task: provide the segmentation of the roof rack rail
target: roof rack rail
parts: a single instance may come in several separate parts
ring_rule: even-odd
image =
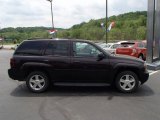
[[[49,39],[53,39],[51,38],[44,38],[37,37],[33,38],[26,39],[28,40],[35,40],[38,39],[36,40],[41,39],[45,39],[43,40]]]

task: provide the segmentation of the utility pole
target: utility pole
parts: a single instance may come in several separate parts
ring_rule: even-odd
[[[108,40],[107,28],[108,16],[108,0],[106,0],[106,44]]]
[[[53,11],[52,0],[46,0],[50,2],[51,7],[51,11],[52,23],[52,29],[54,30],[55,29],[54,26],[53,13]],[[52,36],[52,38],[54,38],[54,34],[56,33],[53,33]]]

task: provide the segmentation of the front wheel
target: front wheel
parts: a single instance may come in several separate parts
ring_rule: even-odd
[[[130,71],[123,71],[125,72],[121,72],[120,75],[119,73],[116,79],[116,87],[118,90],[122,92],[127,93],[133,92],[137,90],[139,83],[138,77],[134,72]]]
[[[144,58],[142,54],[140,55],[139,55],[138,59],[139,57],[139,59],[144,60]]]
[[[26,80],[26,84],[30,91],[31,90],[32,92],[39,93],[43,92],[47,90],[49,86],[49,81],[47,75],[45,73],[37,71],[30,73],[27,78]]]

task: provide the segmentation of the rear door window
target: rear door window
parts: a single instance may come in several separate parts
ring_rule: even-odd
[[[54,41],[50,42],[46,49],[45,54],[46,55],[61,56],[69,56],[69,41]]]

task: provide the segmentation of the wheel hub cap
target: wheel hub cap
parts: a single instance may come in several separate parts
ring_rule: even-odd
[[[135,78],[131,75],[125,75],[121,77],[120,82],[120,87],[125,90],[128,91],[128,90],[132,90],[134,88],[135,84]]]
[[[40,90],[44,87],[45,83],[44,77],[39,75],[35,75],[30,78],[29,83],[30,87],[34,90]]]

